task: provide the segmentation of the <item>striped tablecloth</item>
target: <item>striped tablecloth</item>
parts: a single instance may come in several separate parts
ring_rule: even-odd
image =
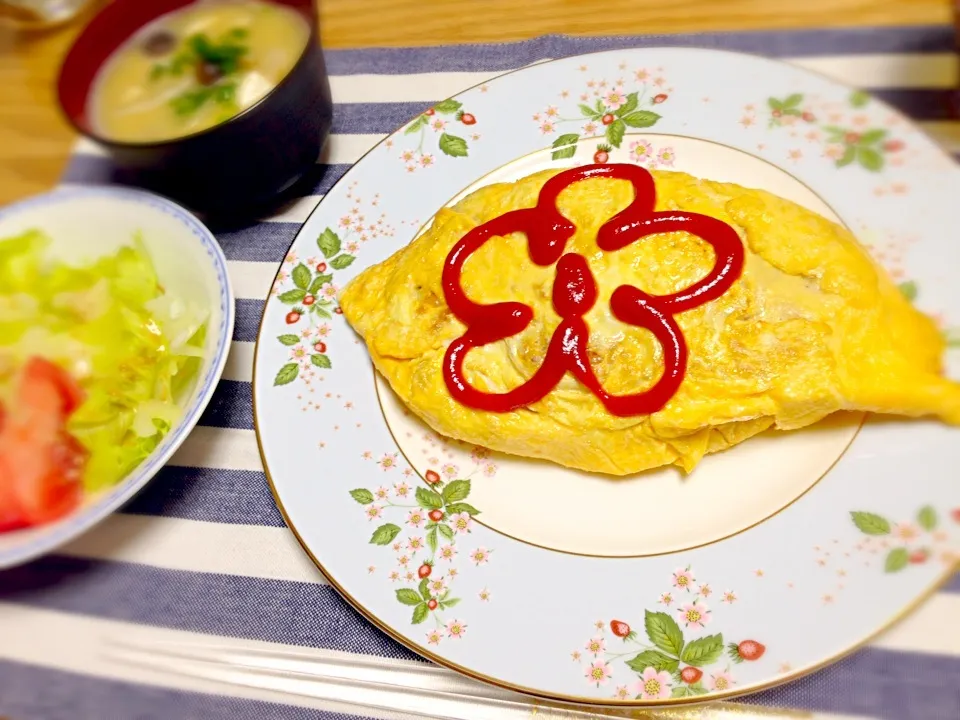
[[[660,45],[707,46],[776,56],[871,91],[916,118],[954,152],[960,151],[960,124],[949,121],[950,93],[957,79],[952,27],[928,27],[648,37],[571,38],[554,36],[513,44],[425,48],[330,51],[327,56],[336,106],[332,137],[305,196],[261,223],[216,233],[227,255],[238,300],[236,329],[226,374],[200,424],[171,463],[140,496],[93,531],[54,555],[0,575],[0,717],[78,720],[89,718],[232,718],[286,718],[409,717],[381,711],[360,710],[313,698],[154,672],[106,657],[102,639],[146,632],[155,640],[182,643],[214,637],[233,648],[291,646],[311,649],[314,655],[349,662],[353,653],[371,657],[384,668],[431,668],[363,620],[325,583],[286,528],[272,500],[259,459],[253,427],[250,385],[254,342],[263,302],[276,270],[301,223],[332,184],[375,142],[432,103],[502,72],[545,59],[605,49]],[[855,655],[808,678],[745,699],[749,705],[830,716],[931,720],[960,718],[960,576],[904,622]],[[65,173],[66,183],[130,182],[90,145],[80,144]]]

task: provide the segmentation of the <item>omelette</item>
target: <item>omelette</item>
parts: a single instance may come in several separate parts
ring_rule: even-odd
[[[617,310],[617,293],[630,294],[638,310],[650,312],[658,297],[677,297],[719,271],[719,247],[674,223],[614,249],[600,238],[637,203],[637,185],[619,177],[593,176],[565,185],[549,204],[570,227],[548,263],[527,232],[497,232],[501,215],[542,205],[541,193],[561,170],[546,170],[509,183],[492,184],[439,211],[426,231],[386,260],[363,271],[344,288],[339,301],[345,318],[364,340],[376,367],[405,405],[441,435],[514,455],[542,459],[580,470],[623,476],[672,464],[689,473],[706,454],[724,450],[766,430],[796,431],[838,411],[862,411],[914,417],[931,416],[960,425],[960,386],[942,375],[944,340],[935,323],[915,308],[848,230],[807,209],[765,191],[701,179],[679,172],[651,171],[654,209],[659,215],[700,217],[723,227],[739,264],[725,278],[723,292],[680,307],[660,323],[640,322]],[[523,316],[495,315],[485,332],[469,326],[461,312],[454,312],[444,267],[479,230],[488,236],[459,259],[459,299],[482,309],[518,302],[530,309]],[[522,390],[546,372],[547,360],[579,343],[580,350],[536,396],[495,409],[466,399],[530,396]],[[573,312],[558,297],[558,288],[574,288],[577,277],[593,294]],[[619,410],[609,399],[621,396],[644,398],[660,393],[660,400]],[[463,340],[479,334],[489,335],[463,350]],[[459,364],[454,378],[451,357]]]

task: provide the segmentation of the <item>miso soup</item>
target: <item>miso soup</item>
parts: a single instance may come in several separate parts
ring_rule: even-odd
[[[150,22],[116,50],[98,72],[91,95],[89,112],[94,130],[107,139],[130,142],[164,141],[202,131],[227,120],[256,103],[282,81],[293,68],[307,44],[311,30],[303,17],[292,9],[260,0],[201,0]]]

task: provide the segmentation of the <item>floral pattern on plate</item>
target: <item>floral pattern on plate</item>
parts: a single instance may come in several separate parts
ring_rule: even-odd
[[[849,514],[854,524],[866,537],[857,544],[857,549],[876,553],[878,549],[883,551],[883,569],[885,573],[898,573],[913,565],[922,565],[932,559],[937,559],[948,565],[956,561],[957,555],[945,546],[950,535],[941,528],[941,519],[933,506],[926,505],[918,510],[913,520],[894,522],[879,514],[865,511],[853,511]],[[960,524],[960,508],[951,511],[951,517]]]
[[[832,163],[838,170],[855,164],[872,173],[880,173],[887,167],[902,167],[908,159],[907,145],[897,132],[904,122],[897,115],[888,114],[878,121],[877,117],[864,111],[872,99],[868,93],[858,90],[850,93],[845,103],[797,92],[785,95],[768,97],[765,103],[750,103],[744,106],[740,123],[745,129],[757,126],[760,121],[765,120],[767,129],[786,133],[797,142],[797,147],[789,151],[788,160],[799,161],[804,155],[803,145],[812,145],[821,149],[821,156]],[[909,188],[902,183],[896,183],[889,188],[891,194],[905,194]],[[888,190],[881,190],[880,194],[886,194]]]
[[[625,620],[596,621],[594,633],[579,650],[572,651],[571,658],[576,662],[583,662],[583,673],[587,682],[600,688],[618,676],[614,697],[621,700],[631,699],[650,700],[691,697],[729,690],[735,686],[733,665],[760,660],[766,652],[766,646],[756,640],[748,639],[726,643],[722,632],[707,634],[703,630],[713,622],[714,613],[707,600],[715,593],[709,584],[697,584],[692,567],[686,566],[675,570],[672,577],[672,590],[662,593],[658,602],[673,611],[645,609],[642,623],[644,639]],[[738,601],[737,593],[727,589],[717,598],[722,604],[731,605]],[[620,665],[637,676],[634,680],[623,683]],[[623,645],[608,647],[618,640]]]
[[[275,340],[289,349],[288,361],[281,366],[274,377],[274,386],[288,385],[299,379],[309,388],[320,371],[333,368],[328,349],[332,318],[342,313],[336,300],[341,285],[335,281],[339,273],[352,265],[363,245],[372,240],[392,237],[395,229],[387,223],[385,213],[379,212],[376,219],[367,220],[367,214],[377,211],[380,201],[379,193],[367,204],[356,193],[355,183],[350,192],[352,207],[340,218],[336,228],[325,227],[316,238],[314,254],[303,258],[294,250],[289,251],[270,293],[288,308],[284,318],[285,327]],[[304,408],[320,409],[320,404],[308,401]]]
[[[468,157],[471,143],[481,140],[481,135],[476,132],[477,116],[464,110],[462,102],[452,99],[447,99],[427,109],[404,127],[402,137],[404,141],[400,146],[399,158],[405,165],[407,172],[412,173],[435,165],[437,157],[432,151],[436,141],[436,151],[444,155],[455,158]],[[400,140],[387,140],[387,147],[394,147]]]
[[[473,531],[473,519],[480,511],[467,502],[471,488],[471,478],[455,478],[458,468],[448,465],[441,468],[441,473],[432,469],[426,472],[423,485],[411,486],[404,479],[388,487],[382,484],[374,490],[359,488],[350,491],[350,496],[361,505],[368,520],[380,522],[385,512],[402,519],[403,527],[393,522],[379,524],[370,537],[369,544],[392,547],[399,567],[388,574],[391,582],[419,583],[414,587],[402,587],[395,590],[397,602],[412,608],[411,624],[418,625],[431,618],[436,627],[427,632],[427,644],[438,645],[444,636],[459,639],[466,633],[467,625],[459,619],[444,621],[444,613],[460,604],[461,598],[454,594],[453,586],[460,573],[457,561],[461,548],[457,541]],[[492,551],[480,546],[468,552],[469,561],[478,568],[489,562]],[[387,454],[378,462],[385,471],[391,469],[397,462],[397,454]],[[480,600],[490,600],[490,591],[485,589],[480,592]]]
[[[579,102],[575,105],[572,91],[565,90],[560,93],[563,110],[553,103],[531,117],[544,135],[551,136],[570,126],[581,125],[574,131],[563,132],[552,141],[554,160],[568,159],[575,155],[578,142],[599,139],[593,159],[595,163],[607,163],[612,148],[620,148],[627,131],[654,127],[662,117],[659,106],[668,100],[674,89],[668,85],[661,66],[652,71],[642,67],[629,73],[625,64],[621,69],[626,72],[614,79],[585,80],[578,96]],[[646,167],[672,166],[674,158],[672,148],[666,147],[656,150],[648,143],[632,143],[631,157]]]

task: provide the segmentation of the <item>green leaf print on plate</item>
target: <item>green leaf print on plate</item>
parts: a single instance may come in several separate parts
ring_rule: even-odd
[[[318,237],[317,242],[318,247],[323,254],[325,258],[329,259],[339,253],[341,246],[341,241],[338,235],[330,228],[326,228]]]
[[[274,386],[280,386],[288,384],[294,381],[297,377],[299,373],[299,366],[294,363],[290,363],[281,367],[276,376],[274,382]]]
[[[363,505],[369,504],[374,501],[374,496],[369,490],[360,488],[350,491],[350,496],[359,503]]]
[[[461,137],[445,133],[440,136],[439,143],[439,148],[445,154],[454,157],[466,157],[468,154],[468,143]]]
[[[679,661],[676,657],[671,657],[658,650],[645,650],[626,662],[627,665],[637,673],[641,673],[648,667],[653,667],[659,671],[664,670],[672,674],[678,670],[679,665]]]
[[[870,535],[885,535],[890,533],[891,529],[890,523],[884,518],[878,515],[872,513],[855,511],[850,513],[854,523],[864,533]]]
[[[316,237],[316,247],[322,257],[300,259],[293,255],[286,257],[285,265],[292,264],[294,268],[288,273],[282,265],[274,287],[274,293],[280,302],[291,307],[284,319],[290,331],[276,337],[279,344],[289,349],[290,356],[275,376],[274,387],[286,386],[299,379],[308,386],[316,373],[334,368],[327,344],[332,328],[327,322],[342,313],[336,300],[339,288],[335,281],[335,275],[353,265],[361,243],[382,235],[392,234],[393,230],[385,222],[385,214],[372,221],[366,221],[362,202],[358,197],[351,212],[340,220],[342,235],[331,227],[324,228]],[[308,401],[304,409],[319,409],[321,403]],[[369,212],[379,204],[376,198],[365,211]],[[351,238],[359,233],[359,243]]]
[[[938,548],[947,538],[947,534],[940,530],[941,520],[935,508],[930,504],[920,507],[911,520],[894,523],[879,514],[863,511],[853,511],[849,513],[853,524],[868,538],[869,548],[875,553],[884,550],[883,568],[885,573],[890,574],[900,573],[912,565],[924,565],[938,552]],[[960,524],[960,509],[954,511],[955,518]],[[952,556],[948,553],[940,558],[948,562]],[[857,549],[863,549],[863,544],[859,544]]]
[[[645,610],[643,627],[646,638],[641,639],[626,621],[615,619],[608,623],[598,622],[594,625],[598,633],[585,643],[583,651],[575,651],[572,656],[575,661],[588,660],[583,672],[587,681],[598,686],[606,682],[617,670],[614,664],[619,661],[639,678],[631,683],[618,685],[615,696],[619,699],[658,699],[696,696],[726,690],[735,684],[731,666],[747,661],[758,661],[765,655],[766,647],[761,643],[751,639],[725,645],[723,633],[699,634],[712,620],[713,613],[707,603],[712,591],[707,583],[696,586],[693,572],[689,566],[674,571],[672,582],[674,590],[663,593],[659,601],[665,610]],[[627,646],[624,651],[607,646],[607,631]],[[722,602],[730,606],[738,600],[737,594],[728,590],[722,594]]]
[[[556,149],[552,152],[551,156],[554,160],[574,157],[576,150],[576,145],[579,139],[579,135],[575,134],[564,134],[559,137],[553,142],[552,147]]]
[[[644,70],[636,70],[629,81],[622,78],[614,80],[588,80],[578,102],[571,102],[562,109],[551,105],[541,112],[533,115],[533,120],[539,125],[541,133],[548,135],[558,131],[561,126],[571,124],[580,125],[578,132],[566,132],[553,139],[551,156],[554,161],[575,157],[578,142],[584,140],[599,140],[594,157],[595,164],[608,162],[611,149],[621,147],[628,128],[642,129],[654,126],[661,117],[658,113],[642,108],[660,104],[668,100],[669,94],[658,90],[667,82],[661,77],[653,78]],[[624,87],[630,83],[639,88],[628,92]],[[572,94],[565,90],[561,97],[566,98]]]
[[[677,656],[681,653],[684,644],[683,639],[683,634],[675,620],[665,613],[661,612],[652,612],[648,610],[645,614],[645,627],[648,637],[654,645],[670,655]]]
[[[709,665],[715,662],[722,656],[724,647],[722,635],[712,635],[690,641],[683,649],[679,659],[692,666],[699,667]]]
[[[423,484],[412,487],[402,481],[389,488],[384,486],[375,489],[357,488],[349,491],[351,498],[362,506],[369,520],[379,519],[384,512],[406,515],[403,527],[393,523],[382,524],[373,533],[369,543],[382,546],[392,546],[399,569],[389,573],[390,582],[418,582],[417,587],[401,587],[394,590],[398,602],[414,608],[410,620],[411,624],[418,625],[433,619],[434,628],[427,633],[427,644],[436,645],[445,637],[459,639],[466,633],[467,625],[459,619],[444,620],[444,612],[457,606],[462,598],[451,594],[461,574],[454,561],[463,552],[477,569],[488,562],[492,552],[481,546],[467,552],[460,546],[472,533],[472,517],[480,512],[465,502],[471,491],[471,481],[469,477],[444,480],[436,470],[428,470]],[[396,466],[396,456],[388,454],[379,462],[384,469]],[[490,592],[486,588],[479,593],[481,601],[489,600]],[[452,474],[457,468],[446,467]]]
[[[401,151],[399,157],[410,174],[433,166],[437,160],[431,149],[436,137],[436,148],[441,154],[454,158],[470,157],[470,141],[479,141],[481,136],[472,129],[479,122],[473,113],[465,111],[461,102],[451,99],[447,99],[436,104],[416,117],[387,141],[387,147],[392,147],[396,144],[406,146]],[[409,145],[416,140],[415,148]]]
[[[837,169],[855,165],[871,173],[881,173],[886,167],[889,156],[900,154],[904,149],[904,142],[895,138],[891,139],[889,130],[877,127],[862,127],[869,119],[859,115],[843,125],[843,115],[833,112],[815,112],[815,104],[802,94],[794,93],[782,98],[772,97],[767,98],[766,108],[769,113],[768,127],[772,129],[799,124],[808,126],[812,130],[806,134],[806,139],[825,142],[829,150],[824,155],[832,158]],[[859,91],[850,96],[850,106],[856,109],[863,108],[869,101],[869,95]],[[836,122],[824,123],[821,116],[832,118]]]

